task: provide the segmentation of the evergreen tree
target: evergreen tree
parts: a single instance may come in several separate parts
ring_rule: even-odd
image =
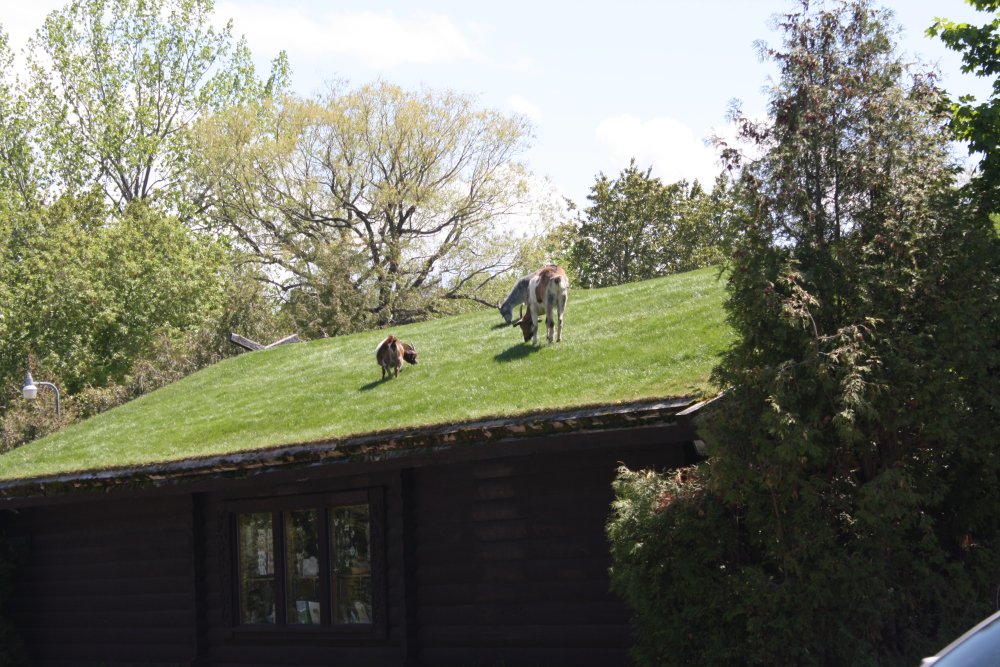
[[[731,146],[724,153],[738,172],[745,213],[731,268],[727,309],[738,339],[714,373],[728,392],[703,425],[712,456],[704,465],[671,477],[623,471],[615,487],[619,496],[609,530],[614,552],[613,583],[636,609],[637,657],[642,664],[824,665],[913,664],[992,607],[1000,562],[997,516],[1000,420],[996,333],[1000,328],[995,239],[988,221],[961,200],[955,189],[940,94],[929,77],[906,71],[895,51],[890,15],[861,0],[823,4],[802,0],[802,10],[779,18],[785,35],[784,50],[761,49],[778,63],[782,76],[771,92],[769,120],[761,124],[735,114],[743,134],[764,156],[747,161]]]

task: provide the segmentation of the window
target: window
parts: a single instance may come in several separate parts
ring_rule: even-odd
[[[373,520],[380,511],[376,493],[358,492],[234,502],[229,508],[235,535],[235,624],[241,626],[327,629],[347,631],[372,630],[377,615],[379,580],[375,555],[380,546],[376,544]]]

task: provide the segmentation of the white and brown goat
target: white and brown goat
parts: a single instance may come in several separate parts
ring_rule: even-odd
[[[538,316],[545,312],[548,342],[561,341],[565,306],[568,298],[569,281],[564,269],[555,265],[548,265],[535,272],[518,280],[506,299],[499,307],[500,313],[507,323],[521,327],[525,342],[531,339],[533,344],[537,343]],[[527,305],[527,312],[517,321],[513,322],[513,307],[519,303]],[[558,327],[554,334],[555,322],[553,318],[558,315]]]
[[[417,364],[418,353],[413,346],[400,340],[393,335],[389,335],[376,346],[376,360],[382,370],[382,377],[383,381],[391,373],[393,377],[397,377],[404,361],[411,364]]]

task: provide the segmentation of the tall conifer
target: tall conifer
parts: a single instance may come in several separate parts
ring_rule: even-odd
[[[613,582],[636,610],[637,656],[642,664],[824,665],[911,664],[992,607],[999,576],[1000,422],[997,347],[998,316],[996,238],[988,221],[960,200],[949,155],[942,100],[931,76],[909,71],[895,51],[891,16],[862,0],[822,3],[803,1],[801,10],[778,18],[784,48],[761,50],[781,68],[765,123],[734,115],[756,159],[724,146],[733,169],[739,172],[745,215],[730,272],[727,310],[738,337],[714,374],[727,393],[703,425],[712,452],[709,462],[675,477],[623,471],[616,486],[619,496],[609,529],[614,555]]]

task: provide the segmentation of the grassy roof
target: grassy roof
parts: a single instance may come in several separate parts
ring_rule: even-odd
[[[419,365],[405,366],[398,378],[382,382],[373,352],[385,330],[291,345],[245,354],[222,362],[139,399],[0,456],[0,481],[148,465],[429,425],[460,422],[492,416],[512,416],[532,411],[676,396],[702,396],[711,392],[707,376],[731,337],[722,306],[724,287],[712,268],[659,279],[598,290],[570,289],[562,343],[521,344],[520,330],[504,326],[494,310],[394,328],[390,332],[418,348]]]

